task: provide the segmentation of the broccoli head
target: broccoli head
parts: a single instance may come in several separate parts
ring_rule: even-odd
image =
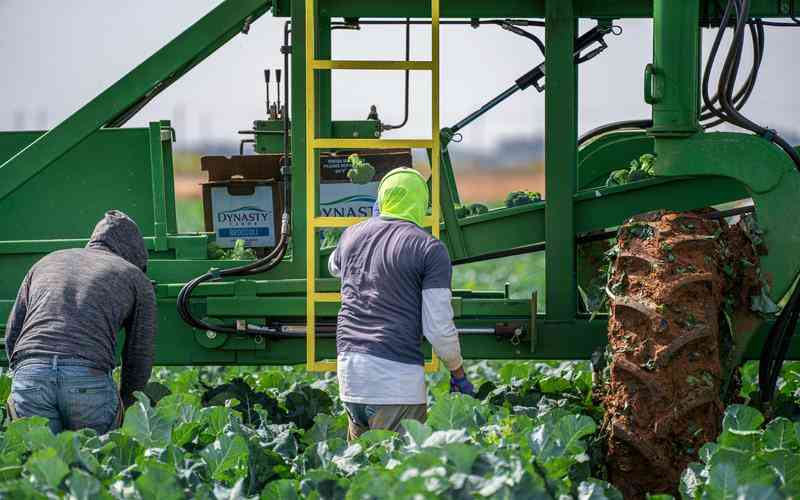
[[[351,154],[348,158],[351,168],[347,173],[347,177],[355,184],[365,184],[371,181],[375,174],[375,168],[370,164],[362,159],[356,154]]]
[[[541,201],[541,193],[524,190],[510,192],[505,199],[505,206],[510,208],[511,207],[519,206],[536,202]]]

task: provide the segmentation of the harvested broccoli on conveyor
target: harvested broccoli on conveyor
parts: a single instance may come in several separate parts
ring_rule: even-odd
[[[654,171],[656,157],[651,154],[644,154],[639,159],[635,159],[630,162],[630,167],[626,169],[622,169],[611,172],[606,182],[606,186],[613,186],[622,185],[652,177],[656,174]]]
[[[508,194],[505,200],[505,206],[510,208],[511,207],[519,206],[536,202],[541,201],[541,195],[539,192],[535,192],[524,190],[519,191],[513,191]]]
[[[375,174],[375,168],[370,164],[359,157],[358,154],[352,154],[347,158],[352,167],[347,173],[347,177],[355,184],[365,184],[371,181]]]
[[[489,211],[489,209],[486,205],[478,203],[475,203],[467,205],[454,205],[455,214],[457,218],[462,218],[470,216],[477,215],[485,213]]]

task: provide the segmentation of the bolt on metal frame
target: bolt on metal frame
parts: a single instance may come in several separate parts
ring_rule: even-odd
[[[431,166],[431,215],[425,217],[425,226],[430,227],[434,237],[439,238],[441,213],[440,192],[439,81],[439,0],[431,0],[431,61],[394,61],[322,60],[316,58],[316,0],[306,0],[305,6],[306,130],[306,292],[307,323],[306,344],[306,363],[308,371],[335,371],[336,361],[321,361],[316,359],[316,303],[339,302],[341,298],[340,293],[318,292],[316,288],[319,242],[316,232],[322,228],[343,228],[364,221],[366,217],[318,217],[318,201],[319,173],[318,150],[331,148],[354,149],[389,148],[424,148],[430,150]],[[432,132],[430,139],[341,139],[316,137],[316,91],[315,70],[419,70],[431,72]],[[432,357],[425,365],[425,371],[438,371],[438,359],[433,352]]]

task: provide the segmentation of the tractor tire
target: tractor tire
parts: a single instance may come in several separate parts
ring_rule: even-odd
[[[721,341],[720,322],[725,282],[719,241],[726,226],[724,222],[706,219],[696,214],[659,211],[633,217],[619,229],[617,253],[607,286],[611,312],[608,329],[610,363],[602,398],[606,412],[603,427],[606,438],[608,479],[621,490],[626,499],[644,498],[647,493],[669,493],[677,496],[680,475],[689,463],[696,460],[701,446],[719,435],[724,408],[720,394],[726,376],[723,361],[726,351]]]

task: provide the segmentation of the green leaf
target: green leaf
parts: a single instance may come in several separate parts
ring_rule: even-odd
[[[0,484],[0,498],[10,498],[16,500],[47,500],[50,498],[39,490],[36,485],[25,479],[17,479],[19,480],[10,481]]]
[[[69,469],[66,463],[59,457],[56,449],[52,448],[47,448],[35,452],[31,455],[25,465],[25,469],[29,471],[37,483],[50,488],[56,488],[61,482],[64,477],[69,473]]]
[[[66,481],[72,500],[93,500],[99,497],[102,487],[100,481],[88,473],[78,468],[74,468]]]
[[[731,429],[741,431],[753,431],[758,430],[764,420],[763,415],[757,410],[748,406],[742,405],[731,405],[726,409],[723,420],[723,429],[727,430]]]
[[[229,408],[222,406],[214,406],[216,407],[202,408],[200,415],[200,421],[205,425],[208,432],[215,438],[224,433],[226,427],[234,417],[234,411]]]
[[[567,415],[560,418],[553,427],[542,425],[536,427],[530,437],[530,443],[533,453],[539,458],[545,461],[558,457],[579,454],[585,452],[585,446],[582,442],[582,438],[593,433],[597,427],[592,419],[585,415]]]
[[[136,488],[143,498],[155,498],[168,500],[185,498],[183,491],[176,479],[176,471],[172,466],[153,460],[146,460],[142,465],[142,473],[134,482]]]
[[[755,485],[742,485],[737,490],[737,500],[783,500],[785,497],[776,490],[773,486]]]
[[[12,382],[12,378],[7,375],[3,374],[4,375],[0,375],[0,401],[4,402],[8,400],[11,390]]]
[[[145,448],[154,447],[164,447],[171,442],[172,422],[166,419],[162,412],[158,412],[151,408],[148,398],[144,394],[136,392],[136,397],[138,401],[127,410],[121,430],[122,433],[135,439]]]
[[[42,417],[34,416],[15,420],[10,423],[5,430],[2,448],[3,454],[8,453],[14,455],[18,455],[27,450],[34,451],[40,449],[57,446],[55,437],[51,431],[48,424],[48,419]]]
[[[215,441],[206,447],[201,451],[201,455],[205,460],[208,465],[209,471],[213,479],[222,481],[227,478],[227,473],[241,464],[246,463],[248,456],[248,449],[247,444],[243,437],[237,434],[232,436],[231,435],[223,434]]]
[[[562,377],[546,376],[539,381],[539,385],[542,392],[546,394],[554,394],[564,392],[572,387],[572,383]]]
[[[285,404],[288,414],[286,418],[290,421],[294,422],[298,427],[305,429],[311,428],[314,424],[314,418],[321,413],[329,413],[333,405],[333,402],[328,394],[321,390],[307,385],[303,385],[286,395],[286,400]]]
[[[485,424],[488,411],[481,401],[471,397],[457,393],[445,395],[437,401],[428,413],[427,419],[427,423],[431,428],[436,430],[459,429],[480,426]]]
[[[743,431],[731,429],[724,431],[719,438],[719,443],[721,447],[746,453],[755,453],[759,445],[762,432],[758,431]]]
[[[680,480],[679,489],[681,496],[684,500],[689,499],[695,499],[699,498],[700,492],[702,487],[705,482],[703,475],[705,469],[702,464],[695,462],[691,462],[683,472]]]
[[[400,422],[405,431],[409,441],[412,446],[421,447],[424,442],[433,432],[430,426],[416,420],[410,419],[405,419]]]
[[[280,479],[282,480],[273,481],[267,484],[261,493],[261,500],[297,500],[300,498],[298,495],[299,484],[297,480],[285,479]]]
[[[740,485],[737,479],[736,469],[732,464],[727,463],[710,466],[707,490],[709,500],[723,500],[731,498],[736,498],[736,491]]]
[[[121,430],[109,432],[108,437],[110,444],[108,452],[109,457],[115,469],[120,470],[130,466],[136,462],[138,457],[142,454],[144,449],[133,437],[123,434]]]
[[[288,470],[286,463],[281,455],[270,449],[263,446],[256,436],[252,436],[247,443],[248,447],[247,472],[247,491],[254,492],[261,490],[266,483],[280,476],[282,470]]]
[[[469,439],[465,429],[452,429],[444,431],[435,431],[423,442],[422,447],[428,448],[429,447],[442,447],[442,446],[454,443],[464,443]]]
[[[765,285],[761,287],[759,295],[751,296],[751,304],[750,306],[751,310],[758,312],[766,316],[771,316],[777,313],[780,309],[769,296],[769,288]]]
[[[345,497],[348,485],[348,481],[329,471],[316,469],[308,471],[304,476],[300,484],[301,496],[305,498],[336,499]]]
[[[302,435],[301,441],[307,445],[312,445],[318,442],[337,437],[345,439],[347,436],[348,420],[345,413],[335,416],[321,413],[315,416],[314,421],[314,425]]]
[[[778,477],[785,490],[794,492],[795,495],[800,492],[800,456],[785,450],[781,449],[779,450],[765,452],[761,457],[767,462]]]
[[[482,453],[479,447],[463,443],[451,443],[442,446],[448,461],[453,464],[456,471],[466,474],[470,473],[473,465],[478,457]]]
[[[578,486],[578,500],[623,500],[621,493],[611,485],[603,481],[595,479],[591,479],[586,481],[582,481]]]
[[[763,435],[763,445],[766,450],[787,449],[797,449],[800,445],[794,424],[789,420],[783,417],[778,417],[769,423],[766,428]]]

